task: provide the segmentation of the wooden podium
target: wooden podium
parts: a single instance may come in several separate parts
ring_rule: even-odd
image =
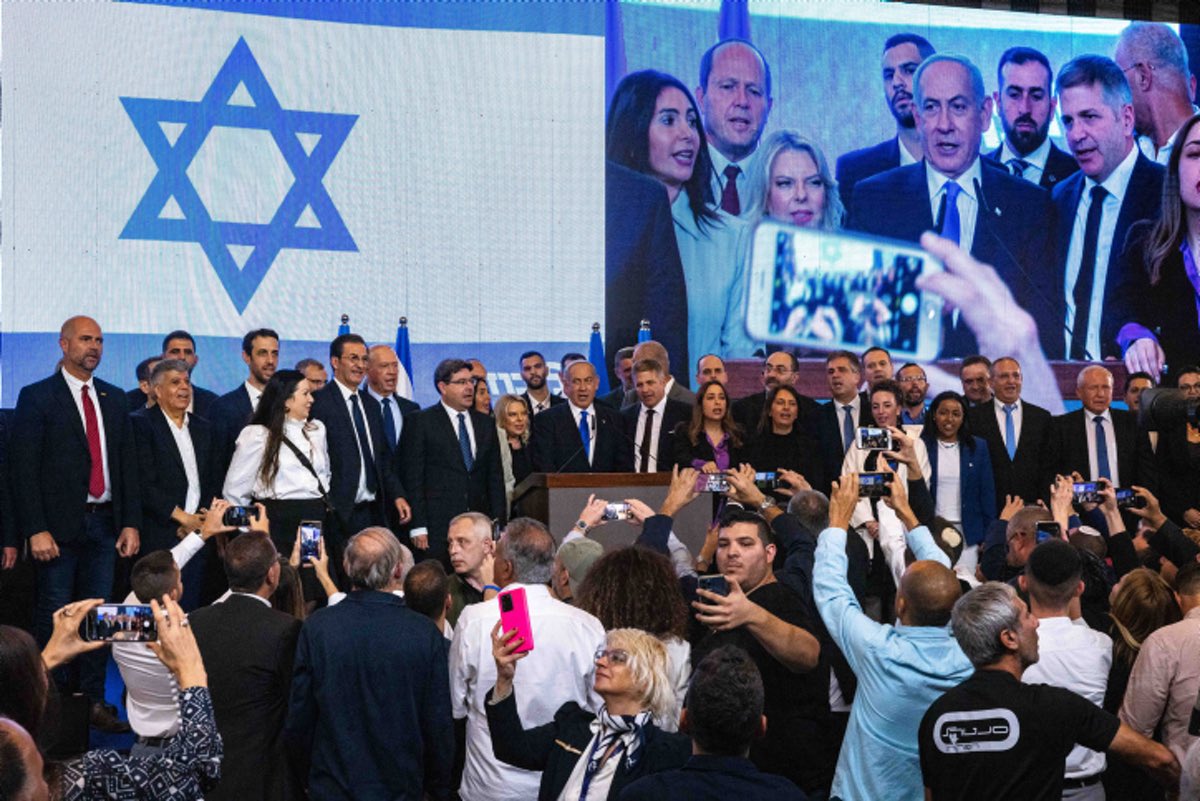
[[[671,480],[671,473],[533,473],[515,487],[513,498],[520,514],[545,522],[559,542],[573,527],[591,494],[614,503],[635,497],[657,511],[665,497]],[[703,494],[675,516],[674,533],[695,555],[699,552],[712,517],[711,495]],[[610,521],[587,535],[600,542],[607,551],[632,544],[640,532],[640,526],[630,521]]]

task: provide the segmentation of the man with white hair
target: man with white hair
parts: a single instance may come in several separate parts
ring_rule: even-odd
[[[1130,412],[1112,408],[1113,376],[1105,367],[1090,364],[1077,375],[1077,394],[1082,404],[1082,408],[1054,418],[1051,429],[1051,451],[1055,456],[1050,477],[1056,474],[1068,476],[1077,471],[1089,482],[1105,476],[1117,487],[1144,486],[1154,491],[1156,484],[1147,433],[1138,429],[1136,418]]]
[[[1159,164],[1166,166],[1175,143],[1175,136],[1182,124],[1197,111],[1192,102],[1196,88],[1196,79],[1189,68],[1187,50],[1178,33],[1168,25],[1161,23],[1133,22],[1120,33],[1113,57],[1127,78],[1132,94],[1138,145],[1143,155]]]

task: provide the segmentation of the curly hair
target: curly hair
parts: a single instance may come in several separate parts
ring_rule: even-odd
[[[596,617],[607,631],[622,628],[636,628],[662,638],[672,636],[683,638],[686,632],[687,610],[670,560],[665,556],[641,547],[626,547],[608,553],[595,562],[580,587],[578,606]]]

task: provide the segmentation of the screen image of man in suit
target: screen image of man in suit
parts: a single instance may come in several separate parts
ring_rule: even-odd
[[[24,387],[18,396],[10,453],[14,466],[14,499],[20,532],[37,564],[36,627],[38,639],[43,645],[52,634],[52,614],[71,600],[110,597],[116,554],[127,557],[138,553],[141,516],[136,451],[124,391],[93,376],[103,355],[103,335],[96,320],[74,316],[62,325],[59,341],[62,352],[61,368],[49,377]],[[93,717],[104,698],[105,652],[96,652],[79,658],[80,689],[93,701]]]
[[[571,472],[631,472],[633,468],[632,448],[627,439],[619,413],[594,403],[598,380],[594,366],[585,361],[571,363],[564,373],[564,389],[570,403],[557,406],[534,417],[530,449],[534,471],[548,473]]]
[[[1005,167],[1016,177],[1022,178],[1049,191],[1060,181],[1079,170],[1075,159],[1055,146],[1048,136],[1049,126],[1055,112],[1057,102],[1051,91],[1053,72],[1046,56],[1037,50],[1026,47],[1008,48],[1001,57],[998,68],[998,91],[992,94],[1002,123],[1004,138],[1002,146],[989,154],[989,158]]]
[[[412,525],[410,536],[413,546],[427,558],[436,558],[449,566],[447,535],[450,520],[460,513],[474,511],[505,522],[506,500],[497,429],[494,420],[472,409],[475,389],[468,361],[446,358],[435,367],[434,382],[440,396],[439,402],[415,414],[407,424],[397,456],[412,505]]]
[[[997,359],[991,366],[990,373],[994,396],[990,401],[968,409],[967,414],[973,433],[986,441],[992,465],[997,509],[1003,509],[1008,495],[1019,497],[1029,506],[1047,495],[1053,476],[1048,449],[1052,417],[1047,410],[1021,399],[1023,380],[1020,364],[1011,357]]]
[[[212,402],[209,416],[218,445],[218,471],[223,476],[230,464],[238,436],[253,415],[266,384],[278,368],[279,348],[279,336],[274,330],[264,328],[250,331],[242,339],[242,358],[248,369],[248,376],[244,383]]]

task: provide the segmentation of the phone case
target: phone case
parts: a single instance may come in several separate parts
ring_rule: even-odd
[[[516,629],[523,642],[513,652],[518,653],[529,651],[534,648],[533,635],[525,589],[520,587],[498,594],[497,600],[500,605],[500,618],[502,630],[506,632]]]

